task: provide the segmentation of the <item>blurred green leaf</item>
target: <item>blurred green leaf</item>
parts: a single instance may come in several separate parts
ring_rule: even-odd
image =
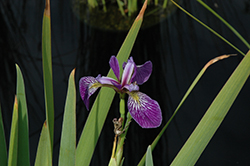
[[[27,105],[26,103],[25,88],[22,74],[18,65],[16,64],[17,79],[16,98],[17,96],[18,106],[18,132],[18,156],[17,165],[20,166],[28,166],[30,165],[29,150],[29,137],[28,120]]]
[[[42,37],[42,53],[43,71],[44,87],[46,115],[46,119],[48,126],[50,134],[51,146],[53,149],[53,142],[54,122],[54,104],[53,85],[52,68],[52,64],[51,45],[51,27],[50,8],[50,1],[46,0],[44,13],[43,18]]]
[[[150,144],[147,149],[146,156],[146,161],[145,165],[148,166],[153,166],[154,164],[153,163],[152,150]]]
[[[215,133],[225,117],[236,98],[243,86],[250,74],[250,50],[238,66],[229,79],[212,103],[207,111],[191,135],[186,142],[173,161],[171,165],[176,166],[184,165],[186,166],[191,165],[195,165],[201,154]]]
[[[17,166],[17,159],[18,143],[18,102],[16,97],[15,95],[15,100],[13,109],[12,120],[11,126],[10,139],[9,145],[8,162],[8,166]]]
[[[76,107],[76,92],[74,76],[75,74],[75,69],[71,72],[68,85],[68,89],[65,107],[63,123],[61,141],[60,149],[59,162],[59,166],[74,166],[75,164],[75,159],[76,139],[76,113],[75,115]]]
[[[1,106],[0,107],[0,146],[1,144],[0,153],[0,159],[1,165],[6,166],[7,166],[7,151],[6,144],[5,135],[3,123],[2,117]]]
[[[208,30],[218,37],[229,45],[237,51],[244,56],[245,56],[245,54],[230,42],[214,30],[198,19],[191,14],[186,10],[179,5],[173,0],[170,1],[175,5],[181,10],[196,21]]]
[[[52,166],[52,156],[51,145],[49,131],[46,121],[45,122],[42,129],[40,137],[38,146],[37,151],[35,162],[35,166]]]
[[[76,166],[89,165],[96,145],[105,120],[111,105],[115,93],[113,89],[107,88],[101,88],[101,89],[98,95],[90,112],[89,116],[85,125],[80,139],[76,150]],[[126,61],[128,59],[141,25],[143,19],[143,15],[146,8],[147,1],[145,1],[144,5],[136,19],[133,24],[123,44],[118,53],[117,58],[118,59],[120,68],[122,67],[122,63]],[[114,73],[110,70],[108,74],[108,78],[109,77],[115,78],[115,77]]]
[[[220,19],[222,23],[223,23],[237,36],[248,48],[249,50],[250,48],[250,44],[241,36],[239,32],[224,19],[211,8],[207,5],[201,0],[197,0],[198,2],[213,14],[219,19]]]

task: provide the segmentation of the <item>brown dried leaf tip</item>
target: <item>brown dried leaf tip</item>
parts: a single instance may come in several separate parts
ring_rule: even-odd
[[[229,54],[227,55],[222,55],[215,58],[211,60],[205,65],[203,69],[205,70],[211,65],[220,60],[227,58],[231,56],[235,56],[238,54]]]

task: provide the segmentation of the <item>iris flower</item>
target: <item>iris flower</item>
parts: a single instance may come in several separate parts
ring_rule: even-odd
[[[152,70],[152,65],[151,61],[146,61],[143,65],[137,66],[134,62],[132,57],[129,58],[128,62],[123,64],[123,73],[120,78],[120,70],[118,61],[116,57],[112,56],[109,62],[111,68],[116,76],[117,80],[112,78],[99,75],[96,78],[91,76],[83,77],[81,78],[79,83],[80,89],[80,94],[82,99],[88,110],[89,110],[89,99],[92,94],[100,87],[108,87],[112,88],[117,92],[121,94],[125,93],[129,95],[127,103],[127,107],[133,119],[143,128],[154,128],[160,126],[162,120],[162,116],[160,107],[157,101],[154,100],[145,94],[139,91],[139,86],[148,80],[151,74]]]

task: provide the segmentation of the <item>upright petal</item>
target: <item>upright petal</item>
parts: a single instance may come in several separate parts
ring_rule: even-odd
[[[81,97],[87,109],[88,111],[89,109],[89,100],[90,96],[102,85],[96,80],[96,78],[89,76],[87,77],[82,77],[79,82],[79,88]]]
[[[137,84],[141,85],[142,84],[148,80],[152,72],[152,62],[150,61],[145,62],[143,65],[136,66],[136,72],[134,77],[133,78],[132,82],[136,81],[137,83]]]
[[[123,86],[127,84],[129,84],[129,83],[131,80],[131,78],[133,74],[135,66],[135,64],[132,58],[133,57],[131,57],[126,64],[124,68],[124,69],[122,77],[121,84]]]
[[[110,66],[118,80],[119,82],[120,80],[120,74],[119,63],[116,57],[114,56],[115,55],[111,56],[109,63]]]
[[[129,92],[128,105],[128,109],[131,115],[136,122],[143,128],[154,128],[159,127],[162,121],[162,115],[160,107],[157,101],[154,100],[145,94],[140,92],[131,92],[130,94]]]

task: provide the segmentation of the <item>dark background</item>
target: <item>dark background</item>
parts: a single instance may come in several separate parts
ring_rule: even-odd
[[[153,72],[148,82],[141,86],[140,90],[159,102],[162,109],[163,119],[162,125],[156,129],[143,129],[134,122],[131,125],[126,139],[124,152],[125,160],[124,165],[137,165],[147,148],[170,117],[190,85],[204,65],[210,60],[218,55],[237,53],[234,49],[182,12],[177,9],[169,18],[154,26],[140,31],[131,54],[137,64],[141,64],[150,59],[153,64]],[[0,99],[7,141],[8,146],[16,80],[15,63],[19,65],[23,73],[27,95],[29,124],[31,165],[34,164],[37,146],[42,126],[45,119],[41,53],[41,42],[42,20],[44,5],[44,1],[14,0],[0,0],[0,21],[1,25],[0,38]],[[73,68],[76,68],[76,82],[78,88],[78,82],[81,77],[90,75],[95,76],[99,74],[106,75],[109,69],[108,61],[111,55],[116,55],[125,37],[128,32],[111,32],[92,28],[84,23],[74,14],[70,0],[54,1],[51,4],[52,34],[53,71],[54,81],[55,116],[54,165],[57,165],[59,151],[61,128],[69,74]],[[243,56],[239,54],[237,56],[218,62],[209,68],[182,107],[160,140],[153,153],[155,165],[169,165],[198,123],[211,103],[233,71],[239,63]],[[198,161],[196,165],[250,165],[249,157],[250,153],[249,148],[250,110],[249,97],[250,84],[248,80],[236,100],[222,124],[219,128]],[[250,2],[246,0],[210,0],[205,2],[215,10],[241,33],[244,38],[248,40],[250,26],[249,22],[250,16]],[[109,113],[92,159],[91,165],[107,165],[110,158],[113,139],[113,128],[112,119],[118,116],[118,97],[117,95]],[[234,44],[245,53],[249,50],[230,30],[196,1],[187,0],[182,2],[182,6]],[[88,113],[77,92],[77,138],[79,138],[87,117]]]

